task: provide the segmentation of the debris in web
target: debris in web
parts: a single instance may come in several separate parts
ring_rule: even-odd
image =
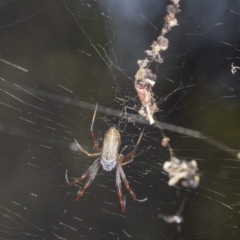
[[[234,63],[232,63],[231,66],[231,70],[232,74],[235,74],[237,71],[237,69],[240,69],[240,67],[238,66],[234,66]]]
[[[156,75],[149,69],[149,65],[153,62],[159,63],[163,63],[163,57],[161,56],[161,52],[167,50],[169,43],[168,39],[164,37],[171,29],[173,27],[178,25],[178,21],[175,17],[176,14],[180,12],[180,5],[178,4],[180,0],[171,0],[173,3],[167,6],[167,14],[164,18],[165,22],[160,35],[157,39],[157,41],[153,41],[151,46],[151,50],[145,50],[146,58],[142,60],[138,60],[139,68],[135,76],[135,81],[134,85],[138,95],[140,101],[142,105],[141,109],[139,110],[139,114],[146,118],[152,125],[155,122],[153,118],[153,114],[159,110],[157,106],[153,95],[152,88],[155,84],[156,80]]]
[[[153,97],[152,88],[152,86],[154,86],[156,79],[156,75],[152,73],[150,69],[144,67],[146,62],[150,62],[146,59],[142,61],[140,59],[138,62],[140,68],[139,69],[135,76],[135,81],[134,85],[138,95],[140,101],[142,105],[141,109],[139,110],[139,114],[143,116],[148,120],[150,121],[150,124],[153,124],[155,122],[153,118],[153,116],[154,112],[158,111],[158,108]]]
[[[167,161],[164,163],[163,170],[169,174],[170,181],[169,179],[168,184],[170,186],[174,186],[180,182],[183,187],[190,188],[194,188],[198,187],[200,180],[200,174],[198,170],[197,162],[194,160],[189,161],[185,160],[179,160],[179,159],[175,157],[171,157],[170,161]]]
[[[164,136],[161,142],[161,144],[163,147],[167,147],[170,140],[170,138],[169,138],[165,136],[165,138]]]
[[[182,217],[182,212],[184,208],[186,199],[183,199],[180,205],[180,207],[178,211],[174,214],[158,214],[158,218],[163,219],[166,223],[173,224],[177,224],[177,231],[180,232],[181,232],[181,224],[184,220],[183,215]]]
[[[183,218],[181,214],[177,213],[178,214],[172,215],[158,214],[158,218],[160,218],[164,220],[166,222],[171,224],[172,223],[176,223],[178,224],[183,222]]]

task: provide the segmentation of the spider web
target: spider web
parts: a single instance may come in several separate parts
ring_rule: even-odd
[[[0,2],[0,90],[1,170],[0,239],[189,239],[237,239],[239,235],[240,217],[239,161],[236,156],[239,150],[239,89],[240,71],[231,74],[231,63],[240,66],[239,55],[239,33],[240,5],[237,0],[208,1],[180,0],[181,13],[177,15],[179,26],[173,28],[167,35],[170,44],[168,50],[163,53],[164,59],[163,64],[152,64],[151,68],[158,78],[153,89],[160,111],[155,114],[156,120],[201,132],[230,147],[219,149],[205,142],[206,138],[195,138],[164,129],[164,133],[170,138],[170,144],[178,158],[189,160],[195,159],[201,172],[200,186],[194,190],[168,186],[168,177],[162,169],[164,162],[169,160],[169,150],[161,146],[162,135],[157,127],[151,126],[138,115],[140,104],[132,82],[138,69],[137,60],[145,58],[144,52],[159,35],[169,1],[145,0],[136,1],[50,0],[30,0],[20,1],[8,0]],[[144,134],[133,162],[123,168],[131,187],[138,199],[148,199],[142,202],[134,202],[122,183],[126,213],[121,213],[115,183],[115,171],[107,172],[101,168],[93,182],[79,201],[75,201],[76,194],[85,182],[70,187],[66,184],[66,175],[70,181],[79,176],[96,160],[79,153],[74,138],[89,152],[94,152],[89,132],[94,106],[98,101],[99,105],[94,127],[95,133],[101,147],[105,131],[111,126],[116,126],[121,135],[120,153],[124,154],[132,150],[144,126]],[[180,225],[166,223],[159,215],[173,215],[180,212],[184,220]]]

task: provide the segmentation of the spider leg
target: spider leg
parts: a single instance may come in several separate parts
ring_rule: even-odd
[[[118,163],[118,167],[120,175],[125,185],[125,186],[129,192],[133,199],[133,200],[137,201],[136,195],[134,193],[130,187],[128,181],[121,165],[119,164]]]
[[[94,143],[94,147],[93,148],[101,152],[101,149],[98,144],[96,140],[95,133],[94,135],[93,127],[95,119],[98,106],[98,102],[95,107],[94,113],[93,115],[92,122],[90,128],[90,132]]]
[[[72,186],[81,181],[91,174],[94,170],[96,167],[97,166],[100,164],[100,158],[99,158],[97,159],[96,159],[92,165],[83,173],[81,177],[78,178],[73,181],[68,183],[69,186]]]
[[[144,129],[143,129],[140,135],[136,144],[131,152],[127,153],[127,154],[120,158],[120,160],[119,160],[122,166],[132,162],[134,157],[134,155],[137,149],[143,135]],[[128,161],[124,162],[123,161],[128,158],[130,157],[132,158]]]
[[[123,198],[122,193],[121,181],[120,170],[121,165],[119,164],[117,165],[116,174],[116,187],[119,198],[121,209],[122,212],[126,211],[125,210]]]
[[[77,141],[78,140],[74,139],[80,150],[80,151],[90,157],[99,156],[102,154],[100,153],[90,153],[83,149]]]
[[[97,163],[95,160],[96,164],[93,169],[90,173],[90,175],[86,182],[85,182],[84,186],[78,194],[75,200],[77,201],[81,198],[85,191],[90,185],[94,179],[100,166],[100,159],[101,158],[97,159]]]

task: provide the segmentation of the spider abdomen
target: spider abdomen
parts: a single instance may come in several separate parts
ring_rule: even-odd
[[[120,137],[120,133],[118,131],[115,127],[112,127],[108,129],[105,134],[104,139],[102,151],[101,157],[102,161],[108,164],[115,162],[117,162],[116,161],[118,157],[118,153],[120,145],[120,141],[121,141]]]

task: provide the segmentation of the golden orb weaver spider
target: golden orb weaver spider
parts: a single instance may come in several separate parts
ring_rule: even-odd
[[[136,196],[130,187],[127,179],[122,167],[123,166],[132,162],[134,158],[134,155],[140,142],[143,135],[144,129],[142,131],[139,137],[137,142],[132,151],[123,156],[120,156],[119,151],[121,141],[121,137],[119,131],[114,127],[110,127],[106,132],[104,136],[103,145],[102,150],[98,145],[93,129],[94,122],[96,115],[98,104],[96,104],[91,124],[90,131],[94,144],[94,149],[100,151],[97,153],[90,153],[83,149],[76,139],[74,140],[78,146],[80,151],[90,157],[101,156],[96,159],[92,165],[83,173],[81,177],[77,178],[73,182],[68,182],[69,186],[72,186],[81,181],[87,177],[88,178],[83,187],[77,195],[76,200],[77,202],[81,198],[85,191],[90,185],[94,179],[101,164],[105,171],[110,171],[114,168],[116,168],[116,186],[122,212],[124,212],[125,208],[122,194],[121,179],[129,192],[134,201],[144,201],[147,199],[141,200],[137,200]],[[125,160],[130,159],[127,161]]]

